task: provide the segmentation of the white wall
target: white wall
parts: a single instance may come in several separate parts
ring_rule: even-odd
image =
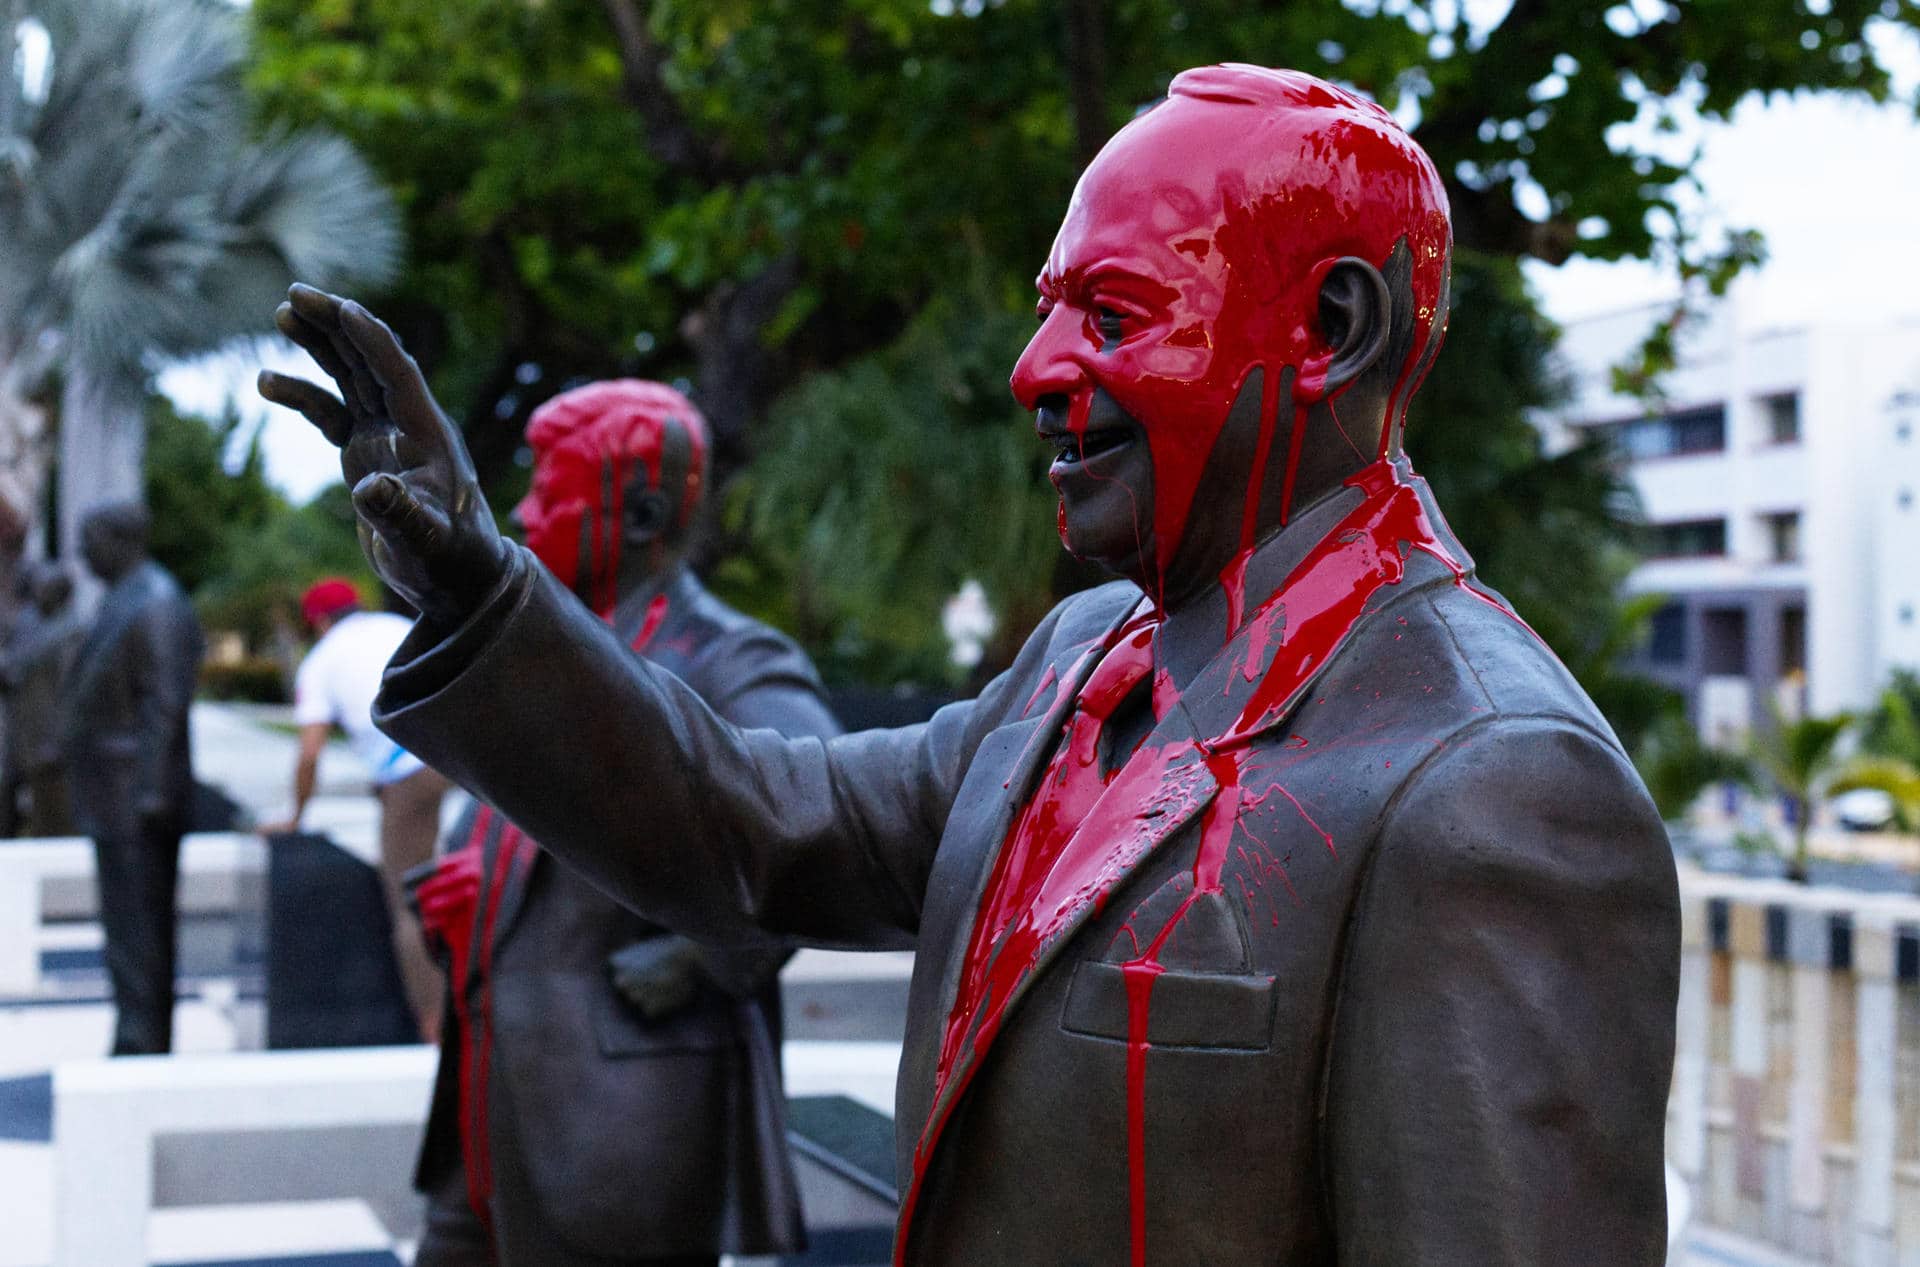
[[[1735,589],[1806,589],[1809,707],[1818,714],[1865,707],[1874,699],[1894,664],[1920,666],[1920,381],[1920,319],[1874,326],[1823,325],[1809,329],[1751,327],[1743,321],[1738,287],[1732,298],[1686,329],[1679,344],[1681,364],[1662,384],[1669,410],[1719,403],[1727,410],[1727,443],[1724,452],[1642,460],[1630,472],[1648,522],[1725,517],[1729,551],[1723,559],[1648,560],[1627,582],[1633,591],[1680,593]],[[1547,429],[1550,440],[1568,443],[1581,425],[1642,417],[1644,405],[1611,391],[1610,369],[1629,355],[1662,311],[1644,307],[1569,324],[1560,350],[1574,376],[1574,401]],[[1800,397],[1801,442],[1772,444],[1764,400],[1789,391]],[[1775,564],[1765,515],[1799,512],[1801,561]],[[1902,488],[1913,494],[1908,509],[1897,506]],[[1895,439],[1902,422],[1909,428],[1906,441]],[[1902,391],[1909,395],[1897,409],[1890,403]]]

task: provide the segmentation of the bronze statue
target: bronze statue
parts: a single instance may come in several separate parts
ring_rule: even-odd
[[[507,818],[478,803],[464,813],[437,868],[417,892],[423,925],[447,949],[454,992],[418,1180],[430,1203],[415,1267],[713,1266],[721,1255],[797,1252],[803,1242],[798,1195],[784,1135],[778,974],[782,949],[712,949],[629,912],[568,866],[549,859]],[[533,554],[625,644],[684,682],[727,722],[799,736],[838,734],[809,661],[788,639],[720,604],[684,567],[684,549],[704,492],[707,444],[704,419],[680,393],[659,383],[623,380],[578,387],[535,410],[526,433],[535,457],[531,491],[515,511]],[[676,837],[666,848],[699,850],[698,838]],[[494,742],[516,746],[512,730],[494,728]],[[592,764],[592,749],[574,748],[572,759]]]
[[[5,691],[6,767],[0,809],[19,830],[6,832],[39,838],[74,835],[60,727],[68,677],[86,629],[74,609],[72,576],[59,564],[44,560],[27,568],[24,577],[28,603],[15,620],[0,667],[0,689]]]
[[[117,1010],[113,1054],[165,1053],[171,1045],[179,849],[190,811],[193,788],[189,712],[204,646],[196,615],[172,576],[146,555],[148,513],[136,503],[113,503],[93,510],[82,522],[82,548],[87,566],[108,586],[74,664],[67,692],[65,743],[76,823],[94,841],[106,963]]]
[[[715,942],[918,948],[898,1091],[899,1263],[1659,1264],[1664,1255],[1663,1129],[1677,983],[1678,905],[1672,859],[1659,817],[1607,724],[1546,647],[1482,581],[1400,447],[1405,407],[1442,342],[1451,237],[1443,186],[1429,159],[1385,111],[1339,87],[1293,72],[1228,65],[1188,71],[1102,150],[1083,175],[1038,281],[1040,327],[1013,372],[1013,389],[1051,446],[1065,544],[1126,578],[1064,601],[981,695],[908,729],[795,741],[726,725],[671,675],[640,663],[491,524],[460,441],[388,329],[357,304],[296,288],[278,321],[330,371],[346,397],[269,375],[262,393],[301,410],[338,444],[375,565],[426,614],[391,666],[375,716],[388,729],[648,918]]]

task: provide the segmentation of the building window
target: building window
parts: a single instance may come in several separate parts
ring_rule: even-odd
[[[1913,625],[1915,613],[1913,607],[1909,604],[1904,604],[1899,608],[1898,617],[1901,625]]]
[[[1724,405],[1713,405],[1679,411],[1658,417],[1635,420],[1600,429],[1614,436],[1629,459],[1638,460],[1719,452],[1725,449],[1726,422]]]
[[[1806,612],[1804,606],[1787,606],[1780,611],[1780,668],[1783,676],[1795,673],[1804,673],[1806,666]]]
[[[1800,561],[1800,515],[1796,512],[1782,512],[1761,516],[1768,547],[1768,561],[1777,564],[1792,563]]]
[[[1649,557],[1664,558],[1708,557],[1725,555],[1726,549],[1726,521],[1722,518],[1681,521],[1647,526],[1645,552]]]
[[[1686,654],[1686,608],[1678,603],[1668,603],[1655,611],[1651,619],[1647,656],[1652,663],[1664,665],[1677,665],[1684,662]]]
[[[1913,502],[1912,490],[1903,488],[1896,494],[1896,504],[1901,511],[1906,511],[1911,509]]]
[[[1798,443],[1801,438],[1800,400],[1797,393],[1789,392],[1763,397],[1760,404],[1764,415],[1768,443],[1778,445]]]
[[[1744,676],[1748,671],[1747,612],[1739,607],[1705,610],[1702,620],[1702,667],[1705,674],[1717,676]]]

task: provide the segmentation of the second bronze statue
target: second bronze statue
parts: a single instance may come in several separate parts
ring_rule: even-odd
[[[422,921],[448,956],[451,997],[432,1114],[416,1180],[430,1200],[416,1267],[709,1267],[720,1255],[795,1252],[804,1244],[799,1198],[785,1140],[778,973],[788,954],[778,947],[713,949],[626,910],[491,807],[476,802],[459,817],[438,870],[419,890]],[[678,677],[729,723],[799,735],[837,734],[810,663],[789,640],[716,601],[684,567],[683,552],[704,491],[707,443],[703,418],[681,394],[662,384],[626,380],[582,386],[541,406],[527,428],[535,462],[531,491],[514,512],[540,562],[629,649]],[[493,736],[505,748],[517,745],[510,716],[501,714]],[[697,838],[675,837],[661,847],[686,853],[705,847]],[[591,767],[594,749],[577,746],[572,758]]]

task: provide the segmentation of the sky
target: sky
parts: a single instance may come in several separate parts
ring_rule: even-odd
[[[1706,230],[1758,227],[1766,236],[1770,260],[1740,281],[1737,293],[1749,320],[1773,326],[1920,316],[1920,252],[1914,248],[1920,221],[1920,124],[1909,109],[1807,94],[1745,102],[1725,124],[1692,123],[1677,143],[1702,145],[1701,193],[1687,209]],[[335,453],[302,419],[258,401],[251,384],[261,365],[293,373],[315,373],[303,354],[278,338],[163,372],[159,388],[188,411],[217,417],[231,401],[250,422],[265,428],[262,439],[268,477],[296,500],[304,501],[339,475]],[[1563,323],[1673,297],[1678,287],[1670,272],[1640,262],[1609,264],[1576,258],[1557,268],[1530,261],[1526,270],[1549,315]],[[1905,92],[1920,82],[1920,42],[1909,35],[1892,39],[1880,50]]]

